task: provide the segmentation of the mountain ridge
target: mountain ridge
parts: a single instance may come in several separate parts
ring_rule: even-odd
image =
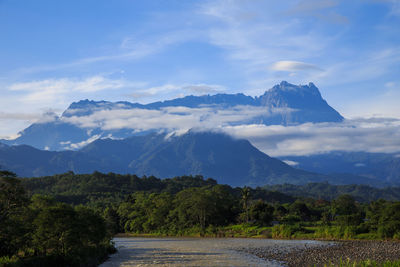
[[[284,161],[290,161],[298,168],[313,172],[322,173],[328,175],[336,172],[339,170],[345,173],[376,179],[390,183],[400,185],[400,154],[396,153],[378,153],[364,152],[332,151],[327,153],[323,153],[305,156],[292,156],[278,157]]]
[[[71,149],[75,150],[93,139],[111,136],[115,138],[126,138],[132,135],[136,135],[146,131],[155,132],[166,129],[157,127],[146,130],[141,129],[139,125],[134,125],[104,129],[102,120],[98,118],[91,126],[81,126],[79,122],[98,112],[105,113],[117,110],[130,111],[134,117],[139,111],[154,110],[160,110],[178,116],[180,112],[164,110],[168,108],[179,107],[187,108],[181,115],[186,115],[191,112],[198,112],[206,107],[215,113],[227,111],[249,116],[240,121],[228,122],[229,125],[248,124],[283,125],[292,125],[310,122],[316,123],[323,122],[341,122],[344,118],[323,99],[317,87],[312,83],[305,85],[294,85],[282,80],[281,83],[266,91],[263,95],[256,97],[247,96],[242,93],[232,94],[222,94],[195,96],[189,96],[146,104],[132,103],[125,101],[112,102],[104,101],[83,100],[71,103],[61,116],[49,121],[35,123],[20,132],[20,136],[13,140],[0,140],[9,145],[27,144],[39,149],[60,150]],[[234,109],[239,106],[258,108],[256,113],[247,112],[243,107],[241,112]],[[209,113],[199,117],[198,123],[201,124],[203,119],[207,120]]]

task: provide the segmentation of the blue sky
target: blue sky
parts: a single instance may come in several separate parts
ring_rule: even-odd
[[[0,30],[2,38],[0,44],[0,137],[12,136],[49,111],[60,113],[72,102],[87,98],[97,100],[144,102],[167,99],[192,94],[201,94],[221,92],[230,93],[242,92],[253,96],[259,95],[282,80],[297,84],[304,84],[312,81],[319,87],[324,98],[347,118],[364,117],[400,117],[400,0],[359,0],[349,1],[331,0],[263,1],[259,0],[247,1],[134,1],[130,0],[102,1],[60,1],[28,0],[20,1],[0,0]]]

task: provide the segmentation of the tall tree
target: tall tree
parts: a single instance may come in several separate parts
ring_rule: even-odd
[[[246,223],[250,222],[249,221],[249,208],[250,192],[250,188],[246,186],[241,189],[241,198],[243,206],[244,212],[245,210],[246,218]]]

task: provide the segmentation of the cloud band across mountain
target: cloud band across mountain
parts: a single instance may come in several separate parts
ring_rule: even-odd
[[[395,153],[400,151],[400,120],[383,118],[377,118],[373,119],[364,119],[346,120],[341,123],[309,123],[293,126],[271,125],[240,125],[223,127],[226,132],[238,138],[245,138],[249,140],[259,149],[271,156],[302,155],[309,155],[333,151],[359,151],[389,153]]]
[[[192,128],[223,131],[235,137],[249,140],[258,148],[269,155],[274,156],[297,155],[306,155],[338,150],[353,151],[383,152],[388,153],[400,151],[400,120],[383,118],[346,120],[340,123],[307,123],[298,125],[286,126],[282,125],[246,124],[246,122],[255,121],[261,116],[265,117],[280,114],[287,114],[294,111],[289,109],[280,109],[270,110],[267,115],[265,108],[253,106],[236,106],[236,107],[224,110],[219,110],[212,107],[191,108],[185,107],[168,107],[156,110],[142,109],[129,109],[101,110],[87,116],[74,116],[60,118],[65,122],[74,124],[80,127],[89,129],[100,128],[105,131],[117,131],[123,129],[130,129],[134,132],[162,130],[168,132],[184,132]],[[75,144],[73,148],[78,148]]]

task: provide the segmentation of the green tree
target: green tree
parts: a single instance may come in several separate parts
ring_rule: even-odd
[[[105,220],[107,227],[108,231],[113,235],[116,234],[121,231],[120,224],[120,218],[118,214],[116,209],[112,206],[107,206],[103,212],[103,216]]]
[[[311,215],[311,211],[310,210],[304,202],[297,200],[295,202],[290,205],[289,210],[290,214],[296,216],[300,217],[300,218],[302,221],[306,221],[310,219]]]
[[[35,227],[35,231],[33,234],[33,245],[39,255],[53,254],[66,256],[76,247],[80,247],[79,245],[80,235],[79,237],[80,232],[76,213],[72,207],[66,204],[60,203],[54,206],[48,207],[41,210],[33,223]]]
[[[175,206],[176,207],[173,213],[178,218],[175,221],[180,229],[189,228],[193,226],[200,226],[203,231],[210,221],[212,216],[216,214],[216,203],[212,193],[207,187],[203,188],[191,188],[180,191],[176,196],[174,200]]]
[[[335,216],[336,221],[341,225],[344,226],[355,226],[359,225],[362,221],[363,217],[362,215],[362,211],[359,205],[358,205],[353,197],[349,195],[341,195],[334,201],[333,202],[333,212],[332,212]]]
[[[259,200],[255,202],[250,206],[250,212],[249,210],[251,220],[255,222],[255,223],[259,225],[266,226],[270,225],[271,222],[273,218],[273,214],[274,210],[273,206],[270,205],[261,200]]]
[[[241,189],[241,199],[243,206],[244,211],[245,213],[246,223],[250,222],[249,221],[249,208],[250,192],[250,188],[246,186]]]
[[[20,249],[25,248],[29,240],[28,232],[29,232],[28,212],[26,208],[28,201],[24,189],[21,185],[19,180],[14,173],[6,171],[0,171],[0,256],[7,255],[13,255]]]
[[[379,220],[378,232],[380,236],[386,238],[390,238],[394,237],[395,234],[399,236],[400,238],[400,202],[395,202],[397,203],[387,203],[385,208],[383,209],[382,214]]]

